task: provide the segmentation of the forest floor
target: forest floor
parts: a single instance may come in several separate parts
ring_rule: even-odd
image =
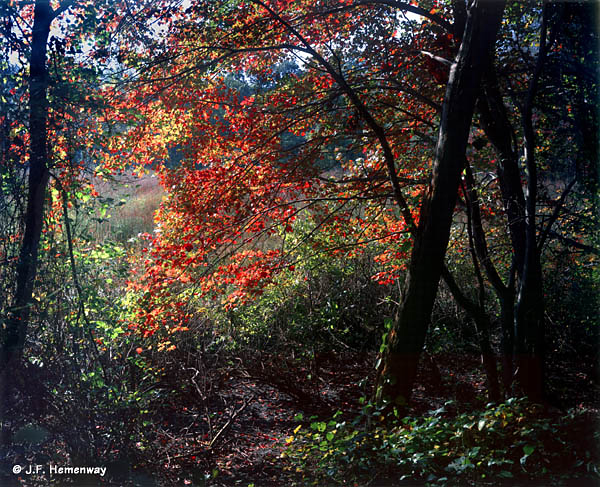
[[[306,485],[301,476],[282,454],[286,448],[286,441],[298,425],[308,426],[311,420],[329,420],[337,411],[341,411],[342,419],[351,420],[359,415],[362,407],[360,397],[368,397],[375,376],[372,357],[355,355],[327,356],[319,365],[318,370],[300,365],[295,367],[280,357],[240,362],[238,368],[221,382],[218,393],[223,411],[218,413],[214,430],[219,435],[208,455],[194,454],[194,450],[182,453],[179,461],[164,466],[161,473],[174,485],[247,486],[273,486]],[[426,358],[419,372],[418,385],[413,396],[409,413],[414,416],[424,415],[454,398],[462,411],[485,408],[485,380],[479,364],[479,357],[445,353]],[[600,389],[589,377],[575,370],[574,364],[563,364],[548,370],[555,400],[547,408],[547,414],[558,416],[568,408],[583,407],[598,413]],[[567,485],[600,485],[596,483],[567,483]],[[403,485],[382,481],[379,486]]]
[[[298,471],[284,453],[288,445],[287,441],[301,424],[306,432],[313,421],[329,421],[338,410],[339,421],[351,421],[360,415],[363,408],[361,398],[368,400],[375,376],[374,355],[343,354],[320,356],[318,362],[294,359],[280,355],[259,354],[227,362],[221,369],[209,369],[214,377],[198,374],[179,378],[179,395],[172,390],[153,405],[145,446],[119,462],[107,465],[107,478],[91,480],[86,484],[79,478],[59,480],[58,485],[156,487],[186,485],[200,487],[263,487],[317,485],[308,470]],[[455,400],[456,413],[483,409],[486,405],[485,382],[478,355],[445,353],[425,356],[408,413],[413,417],[424,416],[441,407],[449,400]],[[573,445],[588,441],[598,427],[600,387],[581,371],[581,363],[564,361],[548,368],[548,382],[551,386],[552,405],[546,405],[544,415],[557,420],[570,408],[583,408],[590,419],[568,433]],[[0,478],[0,485],[30,486],[57,485],[55,478],[51,483],[44,477],[17,477],[9,472]],[[66,447],[53,439],[45,445],[46,459],[58,454],[67,459]],[[594,477],[568,479],[568,471],[562,484],[568,487],[600,485]],[[390,487],[422,484],[380,479],[375,471],[369,486]],[[15,463],[30,464],[39,456],[26,459],[25,453],[5,459],[9,468]],[[555,485],[554,477],[534,484],[507,480],[504,486]],[[178,380],[171,377],[168,383],[171,388]],[[488,487],[497,483],[472,484]],[[450,482],[444,485],[466,485]]]

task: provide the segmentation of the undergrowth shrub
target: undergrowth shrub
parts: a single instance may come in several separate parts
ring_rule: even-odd
[[[214,320],[230,333],[234,343],[241,347],[266,351],[292,346],[300,351],[313,353],[332,349],[362,351],[373,349],[379,344],[384,318],[391,315],[394,309],[392,286],[382,286],[371,278],[375,271],[375,265],[371,256],[365,254],[347,260],[329,256],[314,258],[280,274],[274,282],[252,301],[228,312],[217,310]]]
[[[583,477],[600,480],[598,456],[595,448],[600,437],[590,411],[572,410],[561,416],[545,415],[541,407],[530,404],[526,400],[513,398],[500,405],[490,404],[483,410],[457,414],[453,400],[426,416],[398,418],[392,426],[384,423],[382,411],[367,403],[361,415],[351,421],[342,420],[340,411],[329,420],[322,421],[314,417],[295,428],[293,436],[287,438],[287,448],[283,454],[290,462],[290,468],[315,485],[345,485],[352,481],[361,485],[370,482],[424,482],[430,485],[460,484],[494,485],[502,481],[533,481],[538,477],[553,478],[557,485],[568,478]],[[295,419],[302,422],[303,416],[299,415]]]
[[[600,273],[594,259],[588,258],[589,262],[578,262],[570,253],[555,259],[548,265],[548,273],[544,281],[545,301],[548,324],[548,339],[556,351],[564,356],[574,357],[578,360],[585,356],[589,365],[596,365],[595,375],[596,381],[600,381],[600,372],[598,364],[598,349],[597,345],[600,339],[600,316],[597,312],[600,301]]]
[[[148,433],[148,412],[157,391],[150,387],[157,382],[157,375],[145,358],[136,352],[136,339],[127,328],[129,306],[122,292],[129,272],[129,253],[125,246],[109,238],[96,239],[82,226],[98,209],[95,201],[89,198],[68,213],[72,234],[72,247],[68,245],[66,232],[49,231],[44,234],[40,245],[44,252],[40,258],[34,306],[31,315],[31,328],[37,331],[29,335],[25,344],[23,379],[16,378],[14,398],[6,406],[7,413],[2,423],[3,459],[0,463],[0,484],[4,485],[5,478],[13,479],[9,463],[44,463],[50,460],[58,464],[89,465],[97,463],[107,465],[111,477],[126,476],[136,463],[135,457],[139,455],[136,446]],[[65,224],[64,215],[58,215],[54,224]]]

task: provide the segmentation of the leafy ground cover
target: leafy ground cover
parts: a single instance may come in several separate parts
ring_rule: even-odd
[[[576,372],[569,373],[568,389],[561,388],[564,408],[528,404],[525,399],[510,399],[500,404],[486,404],[483,375],[477,369],[477,356],[435,355],[442,383],[427,364],[420,368],[419,386],[409,416],[390,423],[369,402],[366,394],[374,378],[371,356],[346,354],[328,356],[320,363],[318,372],[310,362],[287,360],[281,356],[238,357],[234,366],[227,364],[209,377],[200,377],[197,370],[187,370],[189,381],[183,382],[178,390],[169,390],[167,385],[173,377],[163,377],[166,389],[146,405],[152,414],[147,415],[127,456],[115,456],[115,461],[108,465],[109,475],[99,483],[90,477],[90,485],[194,485],[198,486],[369,485],[387,486],[408,485],[598,485],[598,387]],[[66,447],[44,428],[23,429],[12,459],[16,462],[38,462],[53,459],[72,463]],[[13,476],[6,485],[46,485],[49,478],[27,478],[20,482]],[[274,373],[273,364],[284,364],[284,374]],[[202,381],[213,382],[208,389],[202,387]]]

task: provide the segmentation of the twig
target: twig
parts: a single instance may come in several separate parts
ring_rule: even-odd
[[[253,394],[248,400],[244,400],[244,403],[233,413],[229,419],[225,424],[217,433],[211,440],[208,446],[209,449],[212,449],[216,443],[232,424],[235,419],[250,403],[254,398]]]

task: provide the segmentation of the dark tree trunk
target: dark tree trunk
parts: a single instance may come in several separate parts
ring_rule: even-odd
[[[539,52],[534,72],[531,79],[522,112],[525,164],[527,171],[527,188],[525,213],[526,237],[525,253],[522,277],[519,283],[515,316],[515,336],[517,371],[516,378],[525,393],[531,400],[539,402],[543,399],[544,373],[544,313],[543,284],[540,251],[537,240],[536,214],[537,198],[537,165],[535,157],[536,145],[533,121],[533,108],[539,80],[544,66],[549,48],[553,44],[557,30],[551,33],[547,42],[547,36],[550,6],[545,5],[540,30]],[[564,14],[564,9],[560,6],[560,11]],[[560,25],[560,20],[556,20],[556,25]]]
[[[505,393],[510,395],[514,378],[514,309],[515,301],[514,278],[511,277],[511,281],[507,288],[507,293],[499,294],[501,333],[501,342],[502,354],[501,358],[502,368],[502,381]]]
[[[544,369],[544,311],[541,268],[539,254],[536,250],[534,255],[527,259],[524,277],[519,290],[515,315],[515,329],[516,363],[517,367],[516,378],[524,393],[533,401],[539,402],[543,399]]]
[[[22,353],[27,332],[34,282],[36,275],[39,245],[43,224],[46,193],[49,178],[48,163],[47,132],[48,106],[47,94],[48,80],[46,65],[47,44],[53,13],[49,1],[38,0],[35,4],[31,46],[29,91],[30,99],[29,132],[30,136],[28,192],[24,231],[16,273],[16,289],[6,326],[3,331],[0,352],[0,372],[7,377],[9,372],[9,366],[17,365]]]
[[[514,254],[516,272],[521,277],[525,255],[526,228],[525,223],[525,199],[522,188],[516,137],[514,130],[509,120],[492,64],[490,63],[485,72],[483,83],[483,92],[479,98],[477,106],[482,126],[486,134],[498,152],[498,161],[496,169],[510,236]]]
[[[483,267],[494,287],[502,291],[506,289],[491,259],[489,254],[481,217],[479,198],[470,164],[465,160],[464,192],[467,209],[467,216],[470,251],[479,288],[479,297],[477,306],[471,314],[475,322],[484,367],[488,384],[488,393],[491,401],[498,401],[501,397],[497,368],[497,361],[490,340],[490,320],[485,310],[485,287],[481,267]]]
[[[473,112],[484,67],[488,65],[505,2],[484,2],[475,0],[469,10],[464,35],[458,55],[451,71],[444,102],[433,170],[432,180],[424,198],[410,263],[405,296],[399,316],[390,334],[384,358],[384,367],[379,377],[377,397],[389,400],[391,405],[404,406],[410,398],[414,383],[420,354],[423,348],[445,256]]]
[[[489,65],[484,74],[483,91],[478,100],[477,106],[482,127],[498,153],[498,161],[496,169],[513,252],[513,263],[509,272],[507,285],[487,273],[497,295],[501,310],[502,348],[502,380],[505,391],[510,394],[514,378],[515,362],[515,281],[515,274],[522,279],[526,248],[525,199],[521,182],[516,136],[508,117],[492,64]]]

